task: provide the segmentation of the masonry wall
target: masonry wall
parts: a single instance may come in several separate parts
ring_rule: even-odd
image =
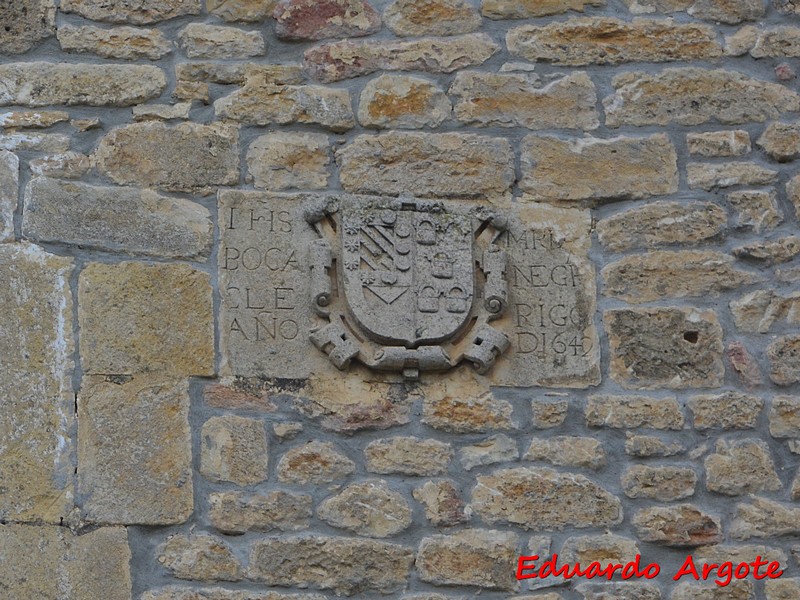
[[[321,600],[327,598],[609,600],[793,600],[800,598],[800,329],[799,205],[800,99],[796,76],[800,54],[800,7],[778,0],[411,0],[0,0],[0,520],[0,596],[13,600]],[[517,557],[524,554],[571,563],[658,563],[662,573],[653,579],[516,579]],[[777,561],[786,572],[778,579],[734,581],[728,586],[671,577],[689,555],[704,563]],[[430,260],[413,267],[447,288],[402,288],[407,252]]]

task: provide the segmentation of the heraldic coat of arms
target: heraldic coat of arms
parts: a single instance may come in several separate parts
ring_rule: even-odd
[[[346,369],[354,359],[378,371],[401,371],[407,378],[416,379],[421,371],[444,371],[466,359],[480,372],[486,372],[510,344],[506,335],[489,324],[503,314],[507,304],[506,253],[495,242],[504,227],[503,218],[480,209],[470,211],[456,203],[344,196],[307,213],[307,220],[320,235],[310,250],[313,305],[324,324],[311,332],[311,340],[340,369]]]

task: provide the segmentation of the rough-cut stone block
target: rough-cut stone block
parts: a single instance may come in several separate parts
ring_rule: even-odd
[[[623,309],[606,311],[604,320],[609,337],[611,357],[610,375],[612,379],[627,389],[653,389],[666,388],[681,389],[693,387],[707,388],[720,386],[724,375],[722,329],[714,312],[680,308],[646,308],[642,309]]]
[[[191,23],[180,31],[178,38],[181,47],[189,58],[220,59],[226,59],[245,58],[264,55],[266,51],[266,45],[262,34],[256,31],[244,31],[239,28],[210,25],[199,23]]]
[[[786,578],[784,579],[770,579],[765,582],[764,587],[766,596],[766,600],[792,600],[800,596],[800,578]]]
[[[214,375],[214,344],[212,294],[209,275],[185,265],[125,262],[113,265],[92,262],[82,271],[79,282],[79,319],[81,331],[81,358],[84,371],[89,374],[126,374],[164,372],[176,375]]]
[[[535,130],[560,128],[589,130],[596,129],[599,125],[596,107],[597,98],[595,86],[589,76],[583,72],[574,73],[555,80],[543,87],[536,87],[529,76],[524,74],[499,74],[471,71],[458,73],[448,92],[456,97],[455,115],[461,122],[472,125],[512,127],[520,126]]]
[[[121,27],[109,29],[103,29],[91,26],[81,26],[63,25],[58,28],[57,37],[62,50],[66,52],[89,53],[108,58],[127,60],[145,59],[156,60],[164,56],[172,51],[172,44],[159,30],[128,27]]]
[[[518,538],[514,533],[479,529],[470,529],[451,535],[439,535],[423,538],[420,544],[415,564],[420,580],[437,585],[463,585],[510,591],[517,589],[519,585],[514,576],[514,567],[517,557]]]
[[[521,19],[565,13],[569,11],[576,11],[583,12],[586,7],[600,7],[606,4],[606,0],[481,0],[482,15],[494,19]]]
[[[329,178],[330,148],[328,138],[325,134],[276,132],[261,136],[253,141],[248,150],[247,156],[248,172],[253,181],[255,187],[274,191],[292,189],[322,189],[327,187]]]
[[[387,593],[400,590],[406,586],[414,556],[413,552],[404,546],[371,540],[317,536],[270,538],[255,542],[251,550],[249,577],[268,585],[309,587],[325,590],[330,589],[340,595],[361,595],[373,592]]]
[[[702,19],[729,24],[735,24],[743,21],[756,20],[765,14],[764,2],[760,0],[696,0],[687,12],[691,15]]]
[[[158,104],[136,105],[132,110],[134,121],[159,120],[167,121],[170,120],[188,120],[192,106],[190,102],[181,102],[174,104]]]
[[[211,418],[204,423],[200,435],[201,441],[200,472],[207,479],[217,482],[231,482],[241,486],[252,485],[267,479],[268,455],[266,429],[263,421],[232,415],[225,415]]]
[[[710,202],[700,202],[684,203],[662,201],[653,202],[618,213],[600,221],[597,226],[599,240],[606,250],[620,252],[636,248],[649,248],[672,244],[697,244],[718,236],[727,228],[727,213],[721,206]]]
[[[290,493],[283,491],[273,491],[266,494],[247,494],[240,492],[229,492],[213,493],[209,495],[209,520],[216,529],[227,534],[241,534],[251,531],[270,531],[276,529],[283,531],[294,531],[307,528],[312,514],[312,499],[310,495]]]
[[[610,127],[619,127],[623,125],[666,125],[672,123],[683,125],[697,125],[715,120],[723,124],[735,124],[751,122],[760,122],[778,117],[783,112],[800,110],[800,96],[782,85],[751,78],[741,73],[719,69],[709,70],[693,67],[665,69],[659,73],[628,72],[615,76],[612,82],[616,92],[603,100],[606,111],[606,124]]]
[[[592,220],[589,211],[529,202],[516,210],[509,220],[506,231],[497,242],[509,254],[507,271],[509,308],[497,322],[509,334],[511,346],[495,366],[491,374],[492,384],[504,386],[534,386],[584,388],[600,383],[600,353],[598,336],[594,323],[596,292],[594,265],[589,259]]]
[[[470,370],[462,369],[449,376],[447,380],[437,377],[423,383],[421,390],[423,397],[423,409],[422,422],[431,427],[444,431],[462,433],[476,433],[489,431],[514,429],[518,426],[512,418],[513,406],[507,401],[495,398],[492,393],[487,380],[477,377]]]
[[[477,476],[477,484],[472,491],[471,508],[487,523],[506,523],[520,526],[525,529],[546,530],[559,530],[565,527],[604,527],[620,523],[623,517],[621,503],[619,499],[591,480],[581,475],[570,473],[560,473],[548,468],[514,468],[494,471],[491,475]]]
[[[769,375],[771,380],[778,385],[789,385],[800,381],[800,336],[796,335],[780,336],[767,347],[767,356],[769,360],[770,370]]]
[[[453,451],[450,445],[431,439],[425,440],[413,437],[395,437],[373,441],[364,450],[367,472],[383,474],[402,474],[420,476],[438,475],[445,472],[453,456]]]
[[[734,163],[690,163],[686,166],[687,174],[687,182],[690,188],[708,190],[721,187],[729,187],[739,185],[748,185],[752,186],[765,185],[775,182],[778,175],[776,171],[761,166],[755,163],[741,162]]]
[[[565,540],[559,553],[559,559],[562,563],[587,565],[595,561],[604,565],[608,563],[623,564],[634,559],[640,552],[636,542],[630,539],[610,534],[572,537]]]
[[[595,395],[588,398],[585,411],[586,426],[595,427],[623,428],[628,429],[642,427],[664,430],[679,430],[683,428],[684,422],[684,416],[680,405],[675,398],[665,398],[661,399],[642,396],[605,396]]]
[[[542,61],[568,66],[581,66],[593,64],[617,64],[627,62],[655,62],[701,60],[720,57],[723,49],[718,42],[716,31],[708,25],[690,24],[680,24],[666,20],[636,19],[630,22],[608,17],[585,17],[551,23],[543,26],[527,25],[512,29],[507,33],[506,40],[510,54],[535,62]]]
[[[671,466],[663,466],[653,467],[642,465],[633,465],[624,472],[621,479],[622,491],[630,498],[646,498],[666,502],[684,499],[694,495],[697,482],[697,475],[693,469]]]
[[[206,7],[209,13],[219,17],[227,22],[258,22],[263,20],[272,15],[276,0],[206,0]]]
[[[176,578],[206,582],[227,581],[240,581],[243,576],[243,569],[231,548],[224,540],[207,534],[176,535],[168,539],[159,549],[158,561]]]
[[[746,260],[757,261],[766,266],[787,262],[791,260],[800,253],[800,237],[792,235],[772,240],[761,240],[742,246],[733,249],[733,254],[738,258]]]
[[[0,466],[0,521],[59,523],[67,515],[73,504],[73,468],[71,464],[74,399],[72,382],[73,358],[72,295],[69,290],[73,267],[73,260],[48,254],[37,246],[26,244],[2,244],[0,248],[0,304],[3,308],[0,317]]]
[[[778,562],[787,565],[787,556],[782,550],[755,544],[739,545],[719,544],[697,548],[693,553],[696,565],[714,563],[719,564],[726,561],[730,561],[735,565],[741,562],[754,562],[758,556],[770,562]]]
[[[726,197],[735,212],[736,217],[735,224],[737,228],[746,229],[751,229],[756,233],[760,233],[774,229],[784,220],[784,214],[778,203],[777,195],[774,189],[768,190],[742,190],[729,193]]]
[[[794,292],[785,297],[778,294],[774,289],[763,289],[754,291],[730,302],[729,305],[736,327],[742,331],[767,333],[776,321],[785,320],[792,325],[800,323],[800,293]]]
[[[578,467],[596,470],[603,468],[607,463],[607,457],[601,441],[593,438],[573,436],[557,436],[552,438],[540,439],[533,439],[523,457],[524,460],[543,461],[559,466]]]
[[[761,277],[736,268],[733,257],[719,252],[699,251],[655,251],[644,254],[630,255],[606,266],[602,271],[604,281],[603,294],[637,304],[665,298],[708,297],[717,297],[720,293],[759,281]]]
[[[17,209],[19,198],[19,159],[15,154],[5,151],[0,151],[0,243],[13,241],[15,236],[14,231],[14,213]]]
[[[381,24],[380,14],[365,0],[279,0],[274,9],[275,31],[278,38],[293,41],[314,41],[329,38],[343,38],[367,36],[380,30]]]
[[[764,403],[762,398],[734,391],[730,391],[722,394],[693,396],[687,401],[687,405],[693,416],[694,429],[703,430],[716,428],[723,429],[751,429],[755,428]]]
[[[118,184],[160,187],[170,191],[192,192],[207,195],[213,186],[237,184],[239,179],[238,127],[217,123],[209,125],[185,123],[172,127],[160,122],[144,122],[115,128],[102,139],[95,154],[98,170]]]
[[[715,453],[710,455],[705,459],[706,479],[706,486],[709,491],[732,496],[767,491],[776,491],[782,487],[768,446],[763,440],[749,439],[728,441],[720,439],[716,443]]]
[[[655,436],[639,435],[628,432],[626,435],[625,448],[625,453],[636,458],[667,457],[683,453],[685,449],[684,445],[679,442],[668,442]]]
[[[502,462],[513,461],[519,458],[519,452],[516,441],[512,438],[502,434],[498,434],[480,441],[475,444],[463,447],[459,454],[460,463],[465,470],[471,470],[476,467]]]
[[[18,132],[5,135],[0,135],[0,150],[16,152],[40,152],[55,153],[66,152],[70,146],[70,138],[62,134],[30,133],[26,132]]]
[[[92,20],[119,23],[147,24],[154,23],[185,15],[196,15],[200,13],[201,5],[200,0],[138,0],[134,2],[127,0],[63,0],[60,5],[60,11],[68,13],[75,13]]]
[[[77,600],[100,598],[107,600],[131,600],[130,552],[126,527],[102,528],[76,536],[66,527],[47,527],[9,524],[0,526],[0,546],[3,558],[0,568],[0,588],[7,600]]]
[[[454,483],[449,480],[440,480],[438,481],[429,481],[419,487],[414,489],[412,493],[414,498],[423,505],[426,518],[435,526],[452,526],[467,522],[471,513],[465,506]]]
[[[719,543],[722,541],[722,530],[719,519],[702,511],[698,508],[690,504],[683,504],[666,507],[654,507],[642,509],[635,513],[632,520],[638,536],[641,540],[673,547],[693,547]]]
[[[339,452],[332,443],[313,441],[288,451],[280,460],[277,467],[278,479],[283,483],[291,483],[303,485],[313,484],[318,485],[343,479],[355,472],[355,463]]]
[[[348,530],[362,536],[381,538],[396,535],[410,526],[412,521],[412,514],[409,505],[400,493],[391,489],[384,480],[372,480],[361,483],[352,484],[343,489],[340,493],[321,502],[317,509],[317,516],[331,526]]]
[[[675,149],[666,134],[660,133],[649,137],[585,138],[565,140],[552,136],[528,136],[523,139],[521,150],[521,170],[523,175],[519,186],[537,201],[599,203],[606,201],[638,199],[675,192],[678,188],[677,157]]]
[[[56,124],[69,121],[70,117],[69,113],[65,111],[43,111],[23,110],[0,113],[0,127],[8,129],[22,128],[31,129],[49,128]]]
[[[709,157],[726,157],[741,156],[750,152],[751,146],[749,132],[742,130],[727,130],[729,131],[695,132],[687,133],[686,138],[689,154]]]
[[[797,536],[800,532],[800,508],[793,505],[782,504],[762,497],[752,497],[750,504],[737,504],[735,517],[730,526],[729,535],[736,540],[746,540],[754,537],[771,538],[782,536]]]
[[[547,429],[557,427],[565,422],[569,409],[569,400],[565,399],[556,399],[544,398],[531,400],[532,425],[536,429]]]
[[[767,29],[743,28],[743,31],[749,29],[752,34],[752,44],[749,48],[750,53],[754,58],[777,57],[796,57],[800,56],[800,28],[788,26],[780,26]]]
[[[434,128],[450,117],[452,109],[450,101],[441,89],[431,81],[418,77],[403,75],[382,75],[369,81],[361,93],[358,111],[358,119],[363,127],[383,129],[388,128],[411,129]]]
[[[188,420],[189,407],[188,384],[155,379],[151,376],[121,377],[85,376],[78,399],[78,479],[79,501],[86,519],[91,523],[160,525],[182,523],[190,517],[193,507],[191,436]]]
[[[499,50],[499,46],[486,34],[476,33],[446,38],[422,38],[410,41],[345,41],[323,44],[306,51],[304,55],[304,68],[309,75],[320,82],[328,83],[369,74],[379,70],[392,71],[421,70],[432,73],[449,73],[463,68],[482,64]]]
[[[603,584],[587,583],[582,583],[574,587],[582,596],[583,600],[662,600],[661,590],[656,584],[650,583],[627,582],[625,583],[607,583]]]
[[[62,243],[114,252],[123,252],[172,258],[203,258],[208,256],[211,249],[213,228],[209,211],[197,203],[187,200],[163,196],[152,191],[126,187],[102,187],[41,177],[35,177],[26,188],[22,230],[26,238],[39,242]]]
[[[481,26],[481,17],[478,11],[466,0],[394,0],[384,10],[384,20],[388,28],[398,36],[449,36],[473,32]]]
[[[676,585],[670,597],[671,600],[754,600],[754,589],[751,581],[744,580],[742,581],[734,580],[728,586],[722,587],[713,582],[696,584],[687,582],[682,582]]]
[[[361,135],[335,153],[340,169],[340,179],[343,188],[349,192],[395,196],[405,194],[440,197],[478,197],[507,192],[514,181],[513,155],[509,142],[504,139],[468,134],[446,133],[441,134],[402,132],[392,132],[380,135]]]
[[[800,154],[800,123],[784,123],[776,122],[769,125],[756,143],[760,147],[772,158],[780,162],[787,162],[796,159]]]
[[[778,396],[773,399],[770,407],[769,416],[769,431],[772,436],[778,438],[800,438],[800,398],[787,396]]]
[[[348,90],[342,89],[335,89],[318,86],[277,85],[272,83],[262,83],[255,77],[247,80],[242,88],[225,97],[221,98],[214,103],[215,112],[219,118],[237,121],[247,125],[289,124],[296,123],[316,124],[336,132],[343,132],[353,127],[355,123]]]
[[[0,64],[0,78],[3,82],[3,87],[0,91],[0,106],[17,105],[34,107],[53,105],[116,106],[131,106],[160,95],[167,85],[164,72],[157,67],[146,65],[107,65],[37,62]]]
[[[6,55],[13,54],[20,54],[26,52],[43,40],[52,36],[55,30],[55,22],[56,8],[53,0],[15,0],[11,2],[4,2],[0,7],[0,21],[3,25],[0,29],[0,54]]]

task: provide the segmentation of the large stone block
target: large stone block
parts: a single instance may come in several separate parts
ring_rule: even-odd
[[[375,78],[368,82],[361,94],[358,111],[358,120],[365,127],[382,129],[387,128],[409,129],[434,128],[450,117],[452,109],[450,101],[443,91],[435,84],[429,80],[413,76],[386,74]]]
[[[351,484],[336,495],[326,499],[317,507],[317,514],[319,518],[334,527],[351,531],[359,535],[378,538],[388,537],[397,534],[409,527],[412,522],[412,512],[407,502],[399,492],[390,488],[384,480],[370,480],[362,483]]]
[[[258,22],[267,18],[272,15],[276,0],[206,0],[206,9],[212,14],[217,16],[227,22]]]
[[[227,534],[241,534],[251,531],[270,531],[276,529],[282,531],[293,531],[307,528],[312,514],[312,497],[305,494],[296,494],[283,491],[273,491],[266,494],[248,494],[241,492],[227,492],[213,493],[209,495],[209,520],[216,529]]]
[[[103,29],[91,26],[84,26],[62,25],[58,30],[57,35],[60,46],[65,52],[90,53],[107,58],[127,60],[145,59],[156,60],[172,52],[172,44],[163,33],[155,29],[145,29],[130,27],[120,27],[109,29]]]
[[[539,17],[564,13],[571,11],[584,12],[586,7],[601,7],[606,5],[606,0],[482,0],[481,5],[483,15],[492,19],[523,19],[533,17]]]
[[[396,35],[403,37],[428,35],[437,36],[446,36],[469,33],[478,29],[482,20],[478,11],[467,0],[394,0],[386,8],[384,12],[384,20],[388,28]]]
[[[264,55],[266,51],[266,46],[263,36],[258,31],[244,31],[239,28],[210,25],[199,23],[191,23],[180,31],[178,38],[181,47],[189,58],[218,59],[238,59]]]
[[[380,31],[381,19],[377,11],[365,0],[278,0],[273,13],[276,34],[279,38],[292,41],[314,41],[329,38],[342,38],[366,36]]]
[[[185,15],[196,15],[200,13],[201,5],[200,0],[139,0],[132,2],[125,0],[63,0],[60,5],[60,10],[69,13],[75,13],[92,20],[118,23],[148,24],[162,21]]]

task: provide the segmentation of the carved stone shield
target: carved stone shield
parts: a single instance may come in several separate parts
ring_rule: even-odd
[[[449,213],[442,210],[421,210],[416,204],[399,207],[346,207],[342,214],[340,274],[344,293],[350,312],[367,334],[380,343],[401,344],[409,348],[437,343],[454,335],[466,324],[475,295],[473,241],[470,218],[466,215]]]

